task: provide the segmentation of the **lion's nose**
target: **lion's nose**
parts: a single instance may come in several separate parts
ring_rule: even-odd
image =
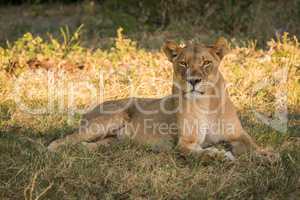
[[[201,80],[200,78],[191,78],[187,80],[192,86],[194,86],[202,81]]]

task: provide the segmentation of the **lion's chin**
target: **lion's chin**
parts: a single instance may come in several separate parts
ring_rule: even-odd
[[[200,99],[198,98],[204,97],[202,96],[206,93],[202,91],[192,91],[184,93],[184,97],[187,99],[191,100],[196,99]]]

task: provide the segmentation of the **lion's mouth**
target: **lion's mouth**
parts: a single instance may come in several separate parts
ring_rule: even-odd
[[[198,94],[203,95],[206,93],[203,91],[195,90],[191,90],[187,92],[184,92],[184,95],[191,94]]]
[[[206,93],[204,91],[200,91],[194,90],[189,92],[194,93],[198,93],[202,95]]]

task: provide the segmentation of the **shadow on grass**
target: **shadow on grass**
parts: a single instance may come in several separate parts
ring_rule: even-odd
[[[240,157],[235,163],[216,160],[200,160],[193,157],[183,157],[176,151],[154,152],[143,146],[139,146],[128,140],[112,144],[110,147],[101,147],[94,152],[90,152],[81,145],[67,146],[57,153],[49,153],[43,144],[52,138],[45,135],[37,135],[33,132],[25,136],[19,132],[2,132],[0,136],[0,152],[1,156],[0,167],[1,171],[0,176],[1,183],[0,192],[1,199],[10,199],[35,198],[40,195],[46,199],[64,199],[68,198],[91,199],[134,199],[139,198],[143,199],[152,198],[175,199],[206,199],[210,198],[217,199],[296,199],[300,190],[300,151],[299,144],[289,140],[285,135],[278,134],[263,124],[252,123],[251,118],[243,115],[242,120],[243,124],[250,134],[255,136],[259,143],[275,145],[280,153],[281,160],[276,162],[269,162],[264,159],[247,155]],[[52,130],[55,137],[68,133],[71,129],[67,128],[63,130]]]

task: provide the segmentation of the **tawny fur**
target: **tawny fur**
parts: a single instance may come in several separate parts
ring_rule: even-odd
[[[106,102],[98,106],[84,116],[82,126],[74,133],[63,138],[56,140],[49,145],[49,150],[55,150],[60,146],[66,144],[76,144],[82,142],[90,149],[94,149],[99,145],[108,145],[110,141],[116,138],[130,137],[139,143],[151,145],[153,148],[162,149],[170,149],[174,147],[176,141],[180,150],[184,153],[197,153],[201,154],[206,153],[210,155],[220,154],[229,155],[227,152],[214,148],[213,145],[223,141],[230,143],[232,146],[232,154],[238,155],[251,150],[255,151],[262,152],[260,149],[242,127],[234,107],[226,91],[226,85],[223,77],[219,70],[219,65],[227,50],[226,41],[222,39],[210,46],[192,44],[182,47],[171,41],[166,42],[162,49],[173,64],[174,74],[173,90],[172,95],[159,99],[131,98]],[[196,85],[200,90],[195,93],[189,93],[189,77],[195,78],[202,83]],[[224,125],[224,128],[208,127],[201,130],[192,123],[203,125],[202,126],[220,123]],[[107,114],[102,111],[114,111],[116,112]],[[230,124],[230,128],[225,126]]]

